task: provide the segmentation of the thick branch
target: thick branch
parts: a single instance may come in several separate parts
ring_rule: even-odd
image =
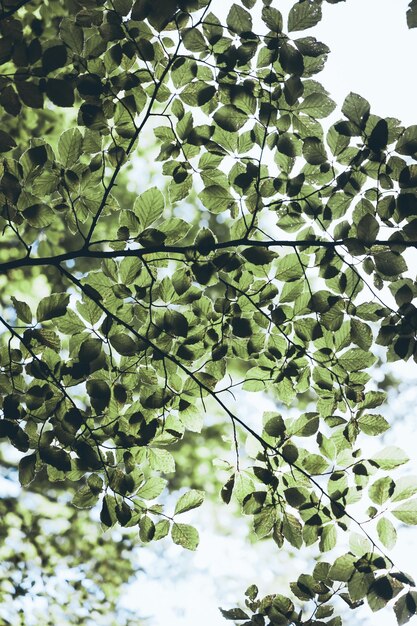
[[[80,258],[103,259],[134,257],[141,258],[151,254],[165,253],[189,256],[200,254],[198,246],[194,245],[185,246],[165,245],[157,245],[139,249],[115,250],[106,251],[100,250],[92,250],[86,247],[51,257],[33,257],[27,256],[0,264],[0,275],[17,268],[41,266],[58,266],[62,263]],[[216,243],[212,247],[212,251],[247,246],[266,248],[282,247],[297,248],[312,247],[334,249],[345,246],[350,242],[344,239],[332,241],[311,239],[293,241],[285,240],[256,240],[245,238]],[[376,246],[385,246],[389,248],[399,246],[410,248],[417,248],[417,241],[376,240],[372,242],[366,241],[357,241],[366,248],[371,249]]]

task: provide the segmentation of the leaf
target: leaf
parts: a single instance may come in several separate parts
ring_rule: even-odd
[[[380,540],[386,548],[391,549],[395,546],[397,537],[397,533],[395,528],[390,520],[384,517],[383,517],[378,520],[377,525],[377,530],[378,536]]]
[[[252,29],[252,19],[251,14],[240,6],[234,3],[231,7],[228,13],[226,20],[227,25],[229,29],[238,34],[246,32],[250,32]]]
[[[192,489],[181,496],[177,502],[175,508],[174,515],[180,514],[195,508],[200,507],[204,500],[205,493],[202,491]]]
[[[57,469],[61,471],[71,471],[71,460],[70,456],[67,452],[60,448],[56,446],[40,446],[39,451],[40,456],[41,460]]]
[[[404,130],[404,131],[398,140],[396,146],[396,151],[400,154],[410,156],[414,156],[417,152],[417,125],[412,125]]]
[[[379,479],[374,482],[369,489],[369,496],[372,501],[377,504],[382,505],[392,494],[394,490],[394,482],[391,478],[387,476]]]
[[[404,523],[408,525],[417,525],[417,498],[412,500],[408,500],[392,510],[392,514],[398,519]]]
[[[381,272],[383,275],[391,277],[393,276],[397,276],[407,270],[407,265],[404,259],[398,252],[392,251],[374,252],[374,260],[377,270]]]
[[[15,141],[11,136],[11,135],[2,130],[0,130],[0,153],[8,152],[9,151],[13,149],[17,145]]]
[[[351,92],[346,98],[342,107],[342,111],[347,118],[358,126],[364,128],[370,113],[370,106],[368,101],[358,94]]]
[[[181,313],[175,310],[171,309],[167,309],[164,314],[164,329],[168,334],[172,334],[176,336],[187,337],[188,333],[188,322],[186,317]]]
[[[224,130],[231,132],[236,132],[242,128],[248,120],[248,115],[242,110],[232,104],[221,106],[216,112],[213,117],[214,121]]]
[[[75,99],[74,94],[74,90],[73,86],[71,82],[67,80],[59,79],[52,78],[47,80],[46,87],[46,94],[51,101],[58,106],[63,107],[72,107],[74,103]]]
[[[157,477],[151,477],[140,487],[136,493],[136,495],[146,500],[152,500],[156,498],[161,494],[165,487],[167,483],[165,479],[155,476]]]
[[[373,455],[372,459],[381,469],[388,470],[393,469],[409,461],[408,456],[399,447],[393,446],[389,446],[384,448],[379,452],[377,454]]]
[[[312,165],[321,165],[327,161],[327,156],[324,144],[319,138],[315,137],[308,137],[304,140],[303,147],[303,155],[307,162]]]
[[[337,533],[336,526],[332,523],[327,525],[323,528],[319,544],[319,548],[321,552],[326,552],[331,550],[335,547],[337,540]]]
[[[133,209],[139,220],[141,228],[144,229],[155,223],[162,215],[165,204],[164,197],[161,191],[156,187],[152,187],[136,198]]]
[[[199,197],[204,206],[211,212],[216,214],[221,213],[232,207],[235,203],[234,197],[232,195],[229,190],[219,185],[212,185],[207,187],[200,192]]]
[[[98,501],[100,493],[94,492],[90,489],[88,484],[81,487],[75,494],[72,500],[72,504],[76,507],[80,509],[88,509],[93,507]]]
[[[201,32],[196,28],[187,28],[181,32],[183,44],[187,50],[194,52],[203,52],[208,48],[208,43]]]
[[[199,541],[199,535],[197,530],[193,527],[187,524],[183,524],[174,522],[171,529],[171,536],[174,543],[183,547],[190,550],[194,550],[198,547]]]
[[[304,275],[303,267],[302,266],[300,256],[294,253],[289,253],[291,254],[287,254],[278,261],[276,268],[276,275],[277,279],[283,282],[287,283],[298,279],[303,277]]]
[[[37,203],[23,210],[23,215],[31,227],[40,229],[44,228],[50,225],[54,218],[54,214],[52,210],[48,205],[41,203]]]
[[[19,464],[19,481],[21,485],[25,487],[29,485],[35,477],[36,454],[32,454],[30,455],[24,456],[20,459]]]
[[[117,352],[123,356],[132,356],[136,354],[138,350],[138,346],[135,340],[128,335],[124,333],[118,333],[110,336],[109,339],[110,343]]]
[[[58,141],[58,154],[61,162],[65,168],[69,168],[77,163],[82,152],[82,148],[83,138],[78,128],[72,128],[74,129],[69,129],[63,132]]]
[[[249,615],[239,608],[234,608],[229,610],[225,610],[220,608],[220,612],[221,612],[223,617],[227,620],[236,620],[236,621],[240,620],[249,619]]]
[[[173,456],[168,450],[160,448],[148,448],[148,458],[150,466],[153,469],[161,471],[165,473],[171,473],[175,471],[175,461]]]
[[[394,493],[391,499],[393,503],[395,502],[407,499],[414,495],[417,491],[417,477],[413,476],[406,476],[400,478],[396,480]]]
[[[359,348],[351,348],[344,353],[339,357],[338,361],[341,367],[347,371],[357,371],[371,367],[375,363],[376,359],[374,355]]]
[[[313,0],[312,2],[302,0],[293,5],[289,12],[288,19],[288,31],[291,32],[304,30],[315,26],[322,18],[321,6]]]
[[[155,526],[153,520],[147,515],[145,515],[140,518],[139,525],[139,536],[141,540],[146,543],[152,541],[155,535]]]
[[[296,517],[289,513],[285,513],[283,519],[283,524],[282,531],[284,536],[291,545],[299,549],[303,545],[302,528],[300,521]]]
[[[361,431],[368,435],[375,436],[381,434],[386,431],[390,428],[389,424],[385,418],[381,415],[375,414],[366,414],[359,417],[358,421],[358,425]]]
[[[16,81],[16,88],[19,95],[23,103],[28,106],[32,108],[43,108],[43,95],[38,85],[33,82],[25,81]]]
[[[161,520],[155,524],[155,530],[153,540],[156,541],[161,539],[167,536],[169,532],[170,526],[170,524],[168,520]]]
[[[55,293],[42,299],[38,305],[36,315],[38,322],[46,321],[58,317],[65,315],[69,301],[70,296],[66,293]]]
[[[42,64],[44,72],[47,74],[57,69],[65,66],[67,62],[67,48],[63,45],[54,45],[44,50],[42,57]]]
[[[407,13],[406,16],[407,20],[407,24],[409,29],[417,27],[417,4],[416,0],[411,0],[410,4],[409,2]]]
[[[397,620],[399,626],[402,626],[408,622],[412,616],[416,614],[417,606],[417,591],[408,591],[399,598],[394,605],[394,610]],[[416,17],[416,27],[417,25],[417,15]]]
[[[17,300],[14,296],[11,296],[11,299],[15,308],[17,317],[24,322],[30,324],[32,323],[32,313],[27,303],[22,301]]]
[[[334,563],[331,567],[329,571],[329,576],[332,580],[346,582],[349,580],[355,570],[354,563],[357,558],[353,555],[348,553],[337,558]]]
[[[383,149],[387,147],[388,137],[389,131],[387,121],[384,119],[380,119],[377,123],[373,129],[367,141],[369,148],[374,151],[378,151]]]
[[[271,31],[278,33],[282,33],[283,24],[283,20],[281,12],[277,9],[270,6],[264,6],[262,9],[262,19]]]
[[[322,93],[310,93],[298,106],[299,110],[306,113],[311,116],[318,119],[326,117],[332,113],[336,106],[335,102],[330,98],[326,95]]]
[[[269,265],[276,256],[274,252],[264,248],[258,247],[253,246],[245,249],[241,252],[242,256],[250,263],[257,265]]]

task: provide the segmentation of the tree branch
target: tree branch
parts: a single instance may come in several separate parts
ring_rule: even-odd
[[[101,259],[110,259],[132,257],[141,258],[148,255],[162,253],[185,255],[201,254],[197,245],[180,246],[170,245],[159,245],[136,249],[104,251],[100,250],[94,251],[85,246],[77,250],[60,254],[53,257],[33,257],[27,256],[0,264],[0,275],[4,274],[11,270],[25,267],[48,266],[53,266],[57,267],[62,263],[80,258]],[[287,240],[255,240],[247,238],[242,238],[213,244],[211,252],[243,246],[249,246],[263,248],[281,247],[286,248],[297,248],[310,247],[334,249],[348,245],[349,241],[344,239],[331,241],[311,239],[291,241]],[[407,248],[417,248],[417,241],[374,240],[376,241],[357,241],[365,247],[371,249],[376,246],[384,246],[389,248],[397,246],[403,246]]]

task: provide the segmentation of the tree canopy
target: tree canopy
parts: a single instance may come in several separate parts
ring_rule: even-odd
[[[416,614],[417,592],[413,579],[390,559],[399,523],[417,525],[417,480],[397,471],[409,458],[395,445],[368,454],[367,439],[384,433],[390,426],[384,414],[385,394],[375,386],[370,370],[380,358],[417,362],[417,286],[411,265],[417,244],[417,125],[405,128],[397,118],[375,116],[368,101],[354,92],[347,95],[337,120],[336,105],[318,79],[330,49],[313,35],[329,0],[299,0],[284,16],[271,0],[244,0],[228,3],[222,14],[207,0],[4,0],[0,9],[0,103],[3,124],[0,133],[1,316],[0,371],[1,409],[0,436],[12,444],[25,497],[1,502],[9,529],[16,524],[33,543],[5,552],[13,577],[0,583],[2,598],[22,596],[22,570],[45,523],[27,493],[73,500],[64,524],[69,538],[60,538],[52,556],[39,545],[40,569],[51,570],[61,549],[71,559],[73,535],[80,524],[99,528],[83,509],[95,509],[103,528],[138,528],[138,542],[171,541],[192,551],[198,547],[199,533],[184,514],[204,503],[203,488],[184,490],[171,508],[163,495],[175,485],[176,451],[186,437],[222,436],[209,419],[215,409],[224,417],[235,457],[220,496],[226,505],[234,498],[261,541],[270,537],[278,547],[316,546],[321,554],[314,568],[274,595],[260,598],[254,580],[241,607],[221,611],[227,620],[250,625],[340,626],[339,597],[353,609],[365,603],[375,612],[391,602],[400,626]],[[109,602],[101,610],[113,611],[110,572],[100,565],[100,544],[113,542],[111,533],[104,539],[82,539],[76,563],[86,568],[94,593],[80,592],[78,604]],[[234,397],[254,392],[273,396],[277,410],[245,420]],[[406,18],[410,28],[417,26],[417,0],[411,0]],[[119,574],[123,582],[134,572],[121,560]],[[89,623],[81,610],[70,623]],[[349,547],[337,546],[349,532]]]

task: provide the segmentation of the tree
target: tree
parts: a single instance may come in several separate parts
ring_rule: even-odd
[[[5,0],[0,13],[1,96],[1,217],[2,333],[0,354],[2,405],[0,433],[20,454],[19,479],[29,489],[42,477],[70,492],[74,483],[73,505],[80,509],[98,507],[103,527],[138,527],[141,543],[161,540],[169,534],[175,543],[194,551],[198,544],[198,530],[182,521],[182,514],[203,504],[204,491],[193,488],[182,494],[172,512],[158,500],[176,469],[173,453],[186,433],[201,432],[204,412],[216,406],[227,420],[235,447],[235,465],[220,494],[225,503],[236,498],[259,538],[272,537],[278,547],[317,545],[323,555],[312,572],[302,573],[289,590],[259,600],[255,584],[246,591],[246,609],[223,610],[226,619],[257,625],[342,624],[333,604],[340,596],[352,609],[366,601],[374,612],[392,601],[399,625],[416,613],[417,591],[410,576],[398,570],[387,553],[395,543],[397,522],[417,524],[417,482],[395,471],[409,459],[393,445],[373,455],[366,454],[366,436],[376,436],[390,428],[386,418],[374,411],[384,404],[384,393],[375,389],[369,371],[383,350],[389,360],[417,360],[417,285],[408,273],[407,254],[417,246],[417,125],[405,129],[397,119],[372,115],[369,103],[357,93],[346,96],[340,121],[325,125],[336,105],[316,79],[330,49],[310,34],[322,17],[323,0],[296,1],[286,18],[267,0],[230,3],[224,16],[212,14],[210,0],[48,0]],[[245,422],[230,401],[235,389],[275,394],[278,411],[258,416],[256,428]],[[337,554],[338,536],[351,532],[350,550]],[[417,3],[413,0],[406,15],[410,28],[417,25]],[[351,505],[369,499],[366,515],[356,518]],[[252,439],[250,451],[244,451],[243,436]],[[258,11],[263,32],[252,26]],[[159,149],[154,155],[152,134]]]

